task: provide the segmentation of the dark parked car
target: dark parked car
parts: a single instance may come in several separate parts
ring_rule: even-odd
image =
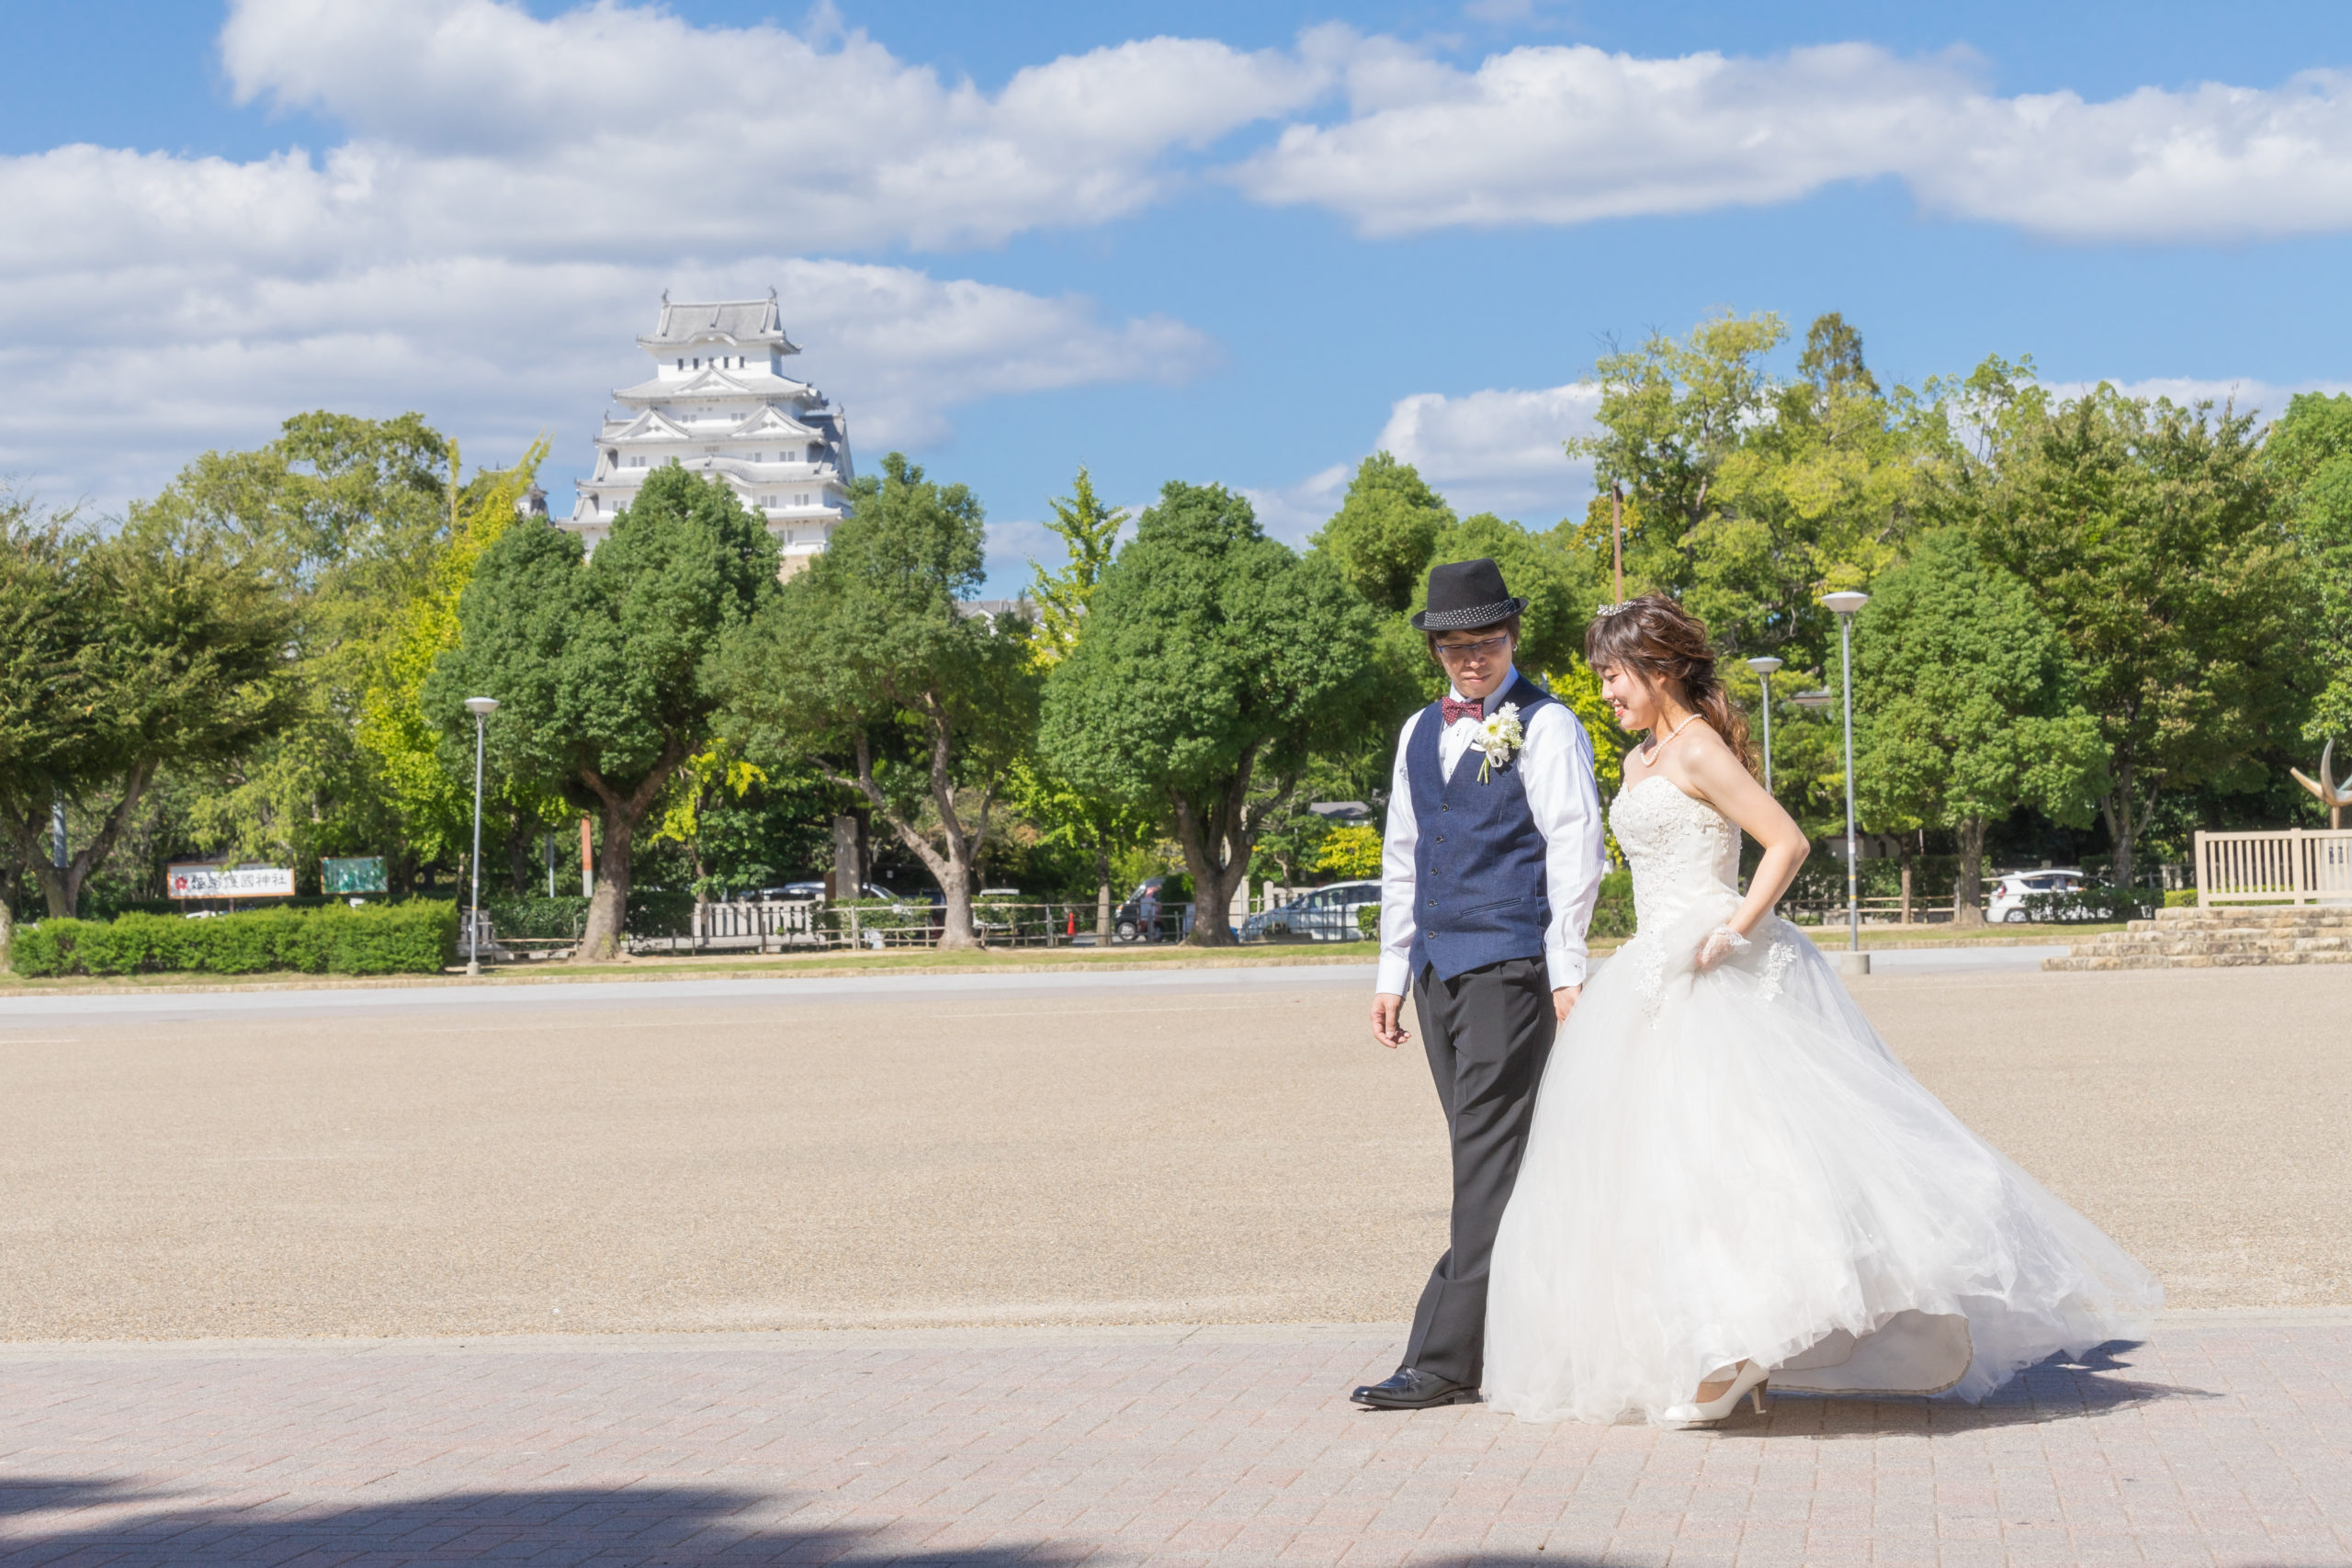
[[[1178,874],[1148,878],[1114,913],[1114,939],[1121,942],[1170,940],[1182,937],[1191,927],[1191,885],[1188,876]]]

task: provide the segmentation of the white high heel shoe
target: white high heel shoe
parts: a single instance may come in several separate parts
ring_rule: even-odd
[[[1766,1414],[1763,1393],[1769,1382],[1769,1371],[1753,1361],[1744,1361],[1726,1391],[1711,1401],[1684,1403],[1668,1407],[1662,1415],[1662,1419],[1688,1429],[1718,1426],[1732,1414],[1744,1395],[1751,1399],[1757,1415]]]

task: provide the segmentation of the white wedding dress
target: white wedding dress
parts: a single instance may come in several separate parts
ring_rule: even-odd
[[[2105,1235],[1973,1134],[1896,1062],[1812,942],[1783,920],[1769,920],[1746,950],[1711,972],[1693,970],[1699,942],[1737,908],[1738,829],[1663,776],[1652,775],[1619,794],[1610,821],[1632,868],[1638,932],[1586,987],[1549,1059],[1522,1164],[1491,1258],[1484,1391],[1491,1405],[1534,1421],[1656,1419],[1722,1369],[1747,1359],[1770,1368],[1775,1389],[1982,1397],[2034,1361],[2144,1334],[2162,1294],[2154,1278]]]

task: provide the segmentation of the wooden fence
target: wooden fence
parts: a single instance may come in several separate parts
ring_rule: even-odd
[[[2200,907],[2232,903],[2352,903],[2352,829],[2294,829],[2269,831],[2195,833],[2196,877]]]

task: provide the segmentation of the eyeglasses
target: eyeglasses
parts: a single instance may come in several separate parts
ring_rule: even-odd
[[[1508,633],[1475,641],[1451,644],[1436,643],[1436,652],[1441,660],[1450,665],[1474,662],[1497,655],[1508,648],[1510,640]]]

